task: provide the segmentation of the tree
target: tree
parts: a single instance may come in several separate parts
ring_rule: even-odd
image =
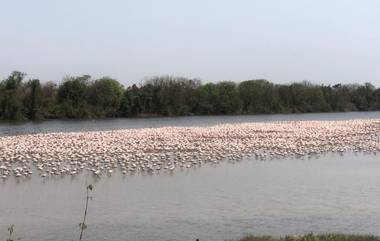
[[[143,86],[149,86],[153,107],[152,105],[153,112],[162,115],[189,115],[194,104],[192,98],[197,89],[200,85],[200,81],[197,79],[189,79],[182,77],[162,76],[158,76],[147,80]]]
[[[376,110],[380,110],[380,88],[379,88],[375,91],[374,95],[375,101],[376,105],[375,103],[375,108]]]
[[[225,82],[221,82],[216,85],[217,89],[217,100],[216,107],[218,114],[230,114],[239,113],[241,108],[241,103],[240,101],[238,92],[235,83],[230,81],[223,81]]]
[[[306,113],[313,112],[327,112],[332,109],[326,101],[322,90],[320,86],[312,85],[309,81],[305,81],[301,83],[295,83],[290,85],[290,89],[292,101],[291,105],[294,112]]]
[[[124,90],[122,85],[118,81],[108,77],[104,77],[97,80],[89,87],[88,98],[89,102],[93,107],[96,116],[101,117],[112,117],[116,116],[120,106],[123,95]]]
[[[120,112],[121,116],[127,117],[128,116],[135,116],[142,113],[143,106],[140,95],[140,90],[135,84],[126,89],[122,98],[120,108]]]
[[[41,107],[40,111],[42,116],[45,118],[50,119],[59,117],[59,113],[58,115],[59,110],[57,98],[58,93],[58,89],[57,85],[53,82],[47,82],[42,85],[41,90]]]
[[[60,106],[60,117],[77,118],[85,118],[90,116],[87,100],[88,87],[88,83],[91,77],[92,76],[86,75],[76,77],[66,77],[63,82],[58,89],[58,102]]]
[[[204,115],[217,114],[217,110],[216,107],[218,99],[217,86],[213,83],[207,83],[207,84],[199,86],[196,91],[195,90],[194,97],[195,101],[193,105],[193,111],[194,113]]]
[[[359,111],[380,110],[380,88],[376,89],[371,83],[351,85],[318,85],[305,81],[299,83],[285,84],[275,84],[263,79],[243,81],[239,84],[229,81],[201,84],[201,80],[170,76],[158,76],[147,79],[143,84],[130,86],[125,89],[117,80],[107,77],[94,80],[88,75],[64,78],[62,83],[58,85],[53,82],[42,83],[37,79],[30,80],[26,83],[22,82],[27,75],[19,71],[14,71],[5,79],[0,82],[0,118],[8,120],[37,119],[66,118],[89,118],[141,116],[168,116],[199,115],[275,113],[286,113],[293,112],[297,113],[343,111]]]
[[[248,113],[276,113],[281,111],[280,98],[278,93],[278,89],[271,83],[266,80],[258,79],[260,80],[251,80],[240,83],[239,88],[239,94],[242,101],[242,108],[243,112]]]
[[[0,103],[1,115],[3,119],[15,120],[19,120],[23,119],[23,98],[24,96],[22,88],[22,82],[26,75],[27,74],[17,71],[13,71],[5,80],[1,82],[0,87],[1,94],[0,99]]]
[[[25,101],[26,110],[26,114],[29,119],[40,119],[42,118],[41,107],[42,90],[40,82],[38,79],[33,79],[28,82],[26,86],[26,97],[24,103]]]
[[[350,86],[339,84],[337,84],[332,86],[332,96],[328,99],[327,100],[331,106],[333,112],[334,111],[340,112],[345,111],[350,111],[355,110],[351,101]]]
[[[364,85],[358,86],[354,86],[353,90],[352,91],[352,101],[356,108],[361,111],[368,110],[373,110],[376,104],[376,98],[374,94],[376,89],[373,85],[369,83],[365,83]]]

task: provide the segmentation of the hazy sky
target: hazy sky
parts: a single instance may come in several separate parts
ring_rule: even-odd
[[[364,82],[369,81],[380,87],[380,0],[219,0],[61,0],[0,0],[0,79],[4,78],[13,70],[20,70],[28,73],[30,77],[38,77],[43,80],[51,80],[60,81],[65,74],[75,75],[89,74],[96,78],[106,75],[116,78],[124,84],[137,83],[145,77],[156,75],[175,75],[200,78],[204,81],[231,80],[241,80],[264,78],[280,83],[305,80],[327,83],[342,82]]]

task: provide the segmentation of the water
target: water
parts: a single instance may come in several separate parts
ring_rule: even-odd
[[[85,240],[141,241],[172,240],[193,240],[197,239],[210,241],[236,239],[247,234],[265,234],[278,235],[311,232],[335,232],[373,234],[380,235],[380,156],[347,153],[343,155],[332,154],[310,159],[288,159],[268,161],[259,161],[251,159],[238,162],[227,162],[217,165],[207,165],[197,168],[179,170],[172,174],[164,173],[157,175],[123,175],[118,173],[108,178],[94,179],[89,173],[73,177],[42,179],[36,176],[26,180],[13,178],[0,182],[0,240],[6,239],[7,227],[11,224],[15,224],[15,237],[22,240],[57,241],[77,240],[84,207],[86,184],[93,183],[95,187],[89,206],[88,227],[85,231]],[[380,112],[361,113],[289,115],[259,116],[203,117],[140,119],[124,119],[74,122],[70,121],[56,121],[15,125],[1,124],[0,133],[5,134],[31,133],[41,131],[68,131],[152,127],[172,125],[183,126],[204,126],[221,123],[276,120],[380,118]]]
[[[246,234],[268,234],[277,235],[293,233],[318,232],[347,232],[380,234],[380,163],[377,155],[347,154],[343,156],[337,155],[328,155],[318,158],[307,159],[266,161],[246,160],[236,163],[226,162],[220,165],[211,165],[196,169],[180,171],[173,174],[123,176],[119,174],[96,180],[89,175],[44,180],[37,178],[17,182],[14,178],[0,184],[0,237],[5,237],[7,225],[15,224],[17,236],[24,240],[76,240],[79,233],[78,224],[81,220],[84,207],[86,183],[94,183],[93,200],[89,203],[88,228],[85,232],[86,240],[196,240],[223,240],[231,238],[238,238]]]
[[[274,121],[305,120],[338,120],[380,118],[380,111],[376,112],[358,112],[334,113],[293,114],[263,115],[227,116],[204,116],[182,117],[152,118],[126,118],[112,119],[90,120],[52,120],[40,122],[22,122],[15,124],[11,124],[4,122],[0,122],[0,135],[12,135],[32,133],[49,132],[85,131],[108,130],[112,130],[132,128],[144,128],[170,126],[210,126],[223,123],[261,122]]]

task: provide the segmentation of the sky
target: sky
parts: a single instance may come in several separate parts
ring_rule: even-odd
[[[184,1],[178,0],[12,0],[0,0],[0,79],[5,78],[12,70],[19,70],[27,73],[29,78],[38,78],[44,81],[61,81],[64,76],[89,74],[95,78],[110,76],[117,79],[125,85],[140,83],[145,78],[158,75],[170,75],[199,78],[204,82],[227,80],[238,81],[263,78],[278,83],[288,83],[296,81],[308,80],[314,83],[359,83],[370,82],[380,87],[380,1],[376,0],[199,0]]]

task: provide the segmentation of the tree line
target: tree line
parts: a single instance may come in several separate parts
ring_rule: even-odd
[[[121,117],[150,116],[216,115],[250,114],[293,113],[328,112],[365,111],[380,110],[380,89],[369,83],[357,84],[316,85],[306,81],[289,84],[275,84],[263,79],[245,81],[238,83],[227,81],[202,84],[200,80],[180,77],[164,76],[152,77],[140,85],[134,84],[125,88],[121,83],[111,77],[105,77],[98,79],[92,79],[89,75],[65,77],[61,83],[49,82],[42,83],[39,79],[32,79],[26,80],[26,74],[15,70],[6,78],[0,82],[0,118],[4,120],[37,120],[63,118],[98,118]]]

